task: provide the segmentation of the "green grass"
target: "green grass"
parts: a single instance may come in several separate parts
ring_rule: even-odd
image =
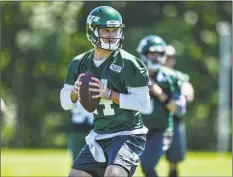
[[[67,176],[69,169],[71,165],[71,159],[68,152],[65,150],[23,150],[1,149],[1,176],[18,176],[16,177],[25,176]],[[186,160],[180,164],[180,175],[183,176],[232,176],[232,154],[228,154],[219,156],[217,153],[207,152],[189,152],[186,157]],[[167,172],[167,164],[164,158],[162,158],[157,168],[157,171],[160,176],[166,176]],[[143,176],[139,165],[134,176]]]

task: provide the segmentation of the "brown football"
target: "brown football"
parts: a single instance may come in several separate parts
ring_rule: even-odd
[[[79,94],[79,100],[81,104],[85,109],[86,110],[91,113],[97,108],[101,99],[102,98],[92,98],[92,96],[97,94],[99,93],[89,91],[89,88],[97,88],[88,84],[90,83],[88,82],[96,82],[90,78],[93,77],[95,77],[91,72],[87,71],[84,76],[80,78],[80,80],[82,83],[82,85],[80,85]]]

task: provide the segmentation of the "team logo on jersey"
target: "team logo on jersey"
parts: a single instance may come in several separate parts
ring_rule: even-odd
[[[122,69],[123,68],[114,64],[111,64],[110,67],[110,69],[116,72],[120,73]]]

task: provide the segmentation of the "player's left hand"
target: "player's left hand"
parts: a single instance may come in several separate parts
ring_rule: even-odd
[[[100,94],[94,95],[91,97],[96,98],[101,97],[106,98],[106,96],[108,88],[98,79],[94,77],[92,77],[92,80],[96,81],[94,82],[90,82],[89,85],[96,87],[98,88],[90,88],[89,90],[93,92],[97,92]]]

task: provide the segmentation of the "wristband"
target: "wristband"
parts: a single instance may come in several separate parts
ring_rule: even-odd
[[[113,91],[112,89],[109,96],[109,99],[112,97]]]
[[[108,91],[106,95],[106,99],[108,100],[109,99],[112,92],[111,88],[110,90],[109,88]]]

